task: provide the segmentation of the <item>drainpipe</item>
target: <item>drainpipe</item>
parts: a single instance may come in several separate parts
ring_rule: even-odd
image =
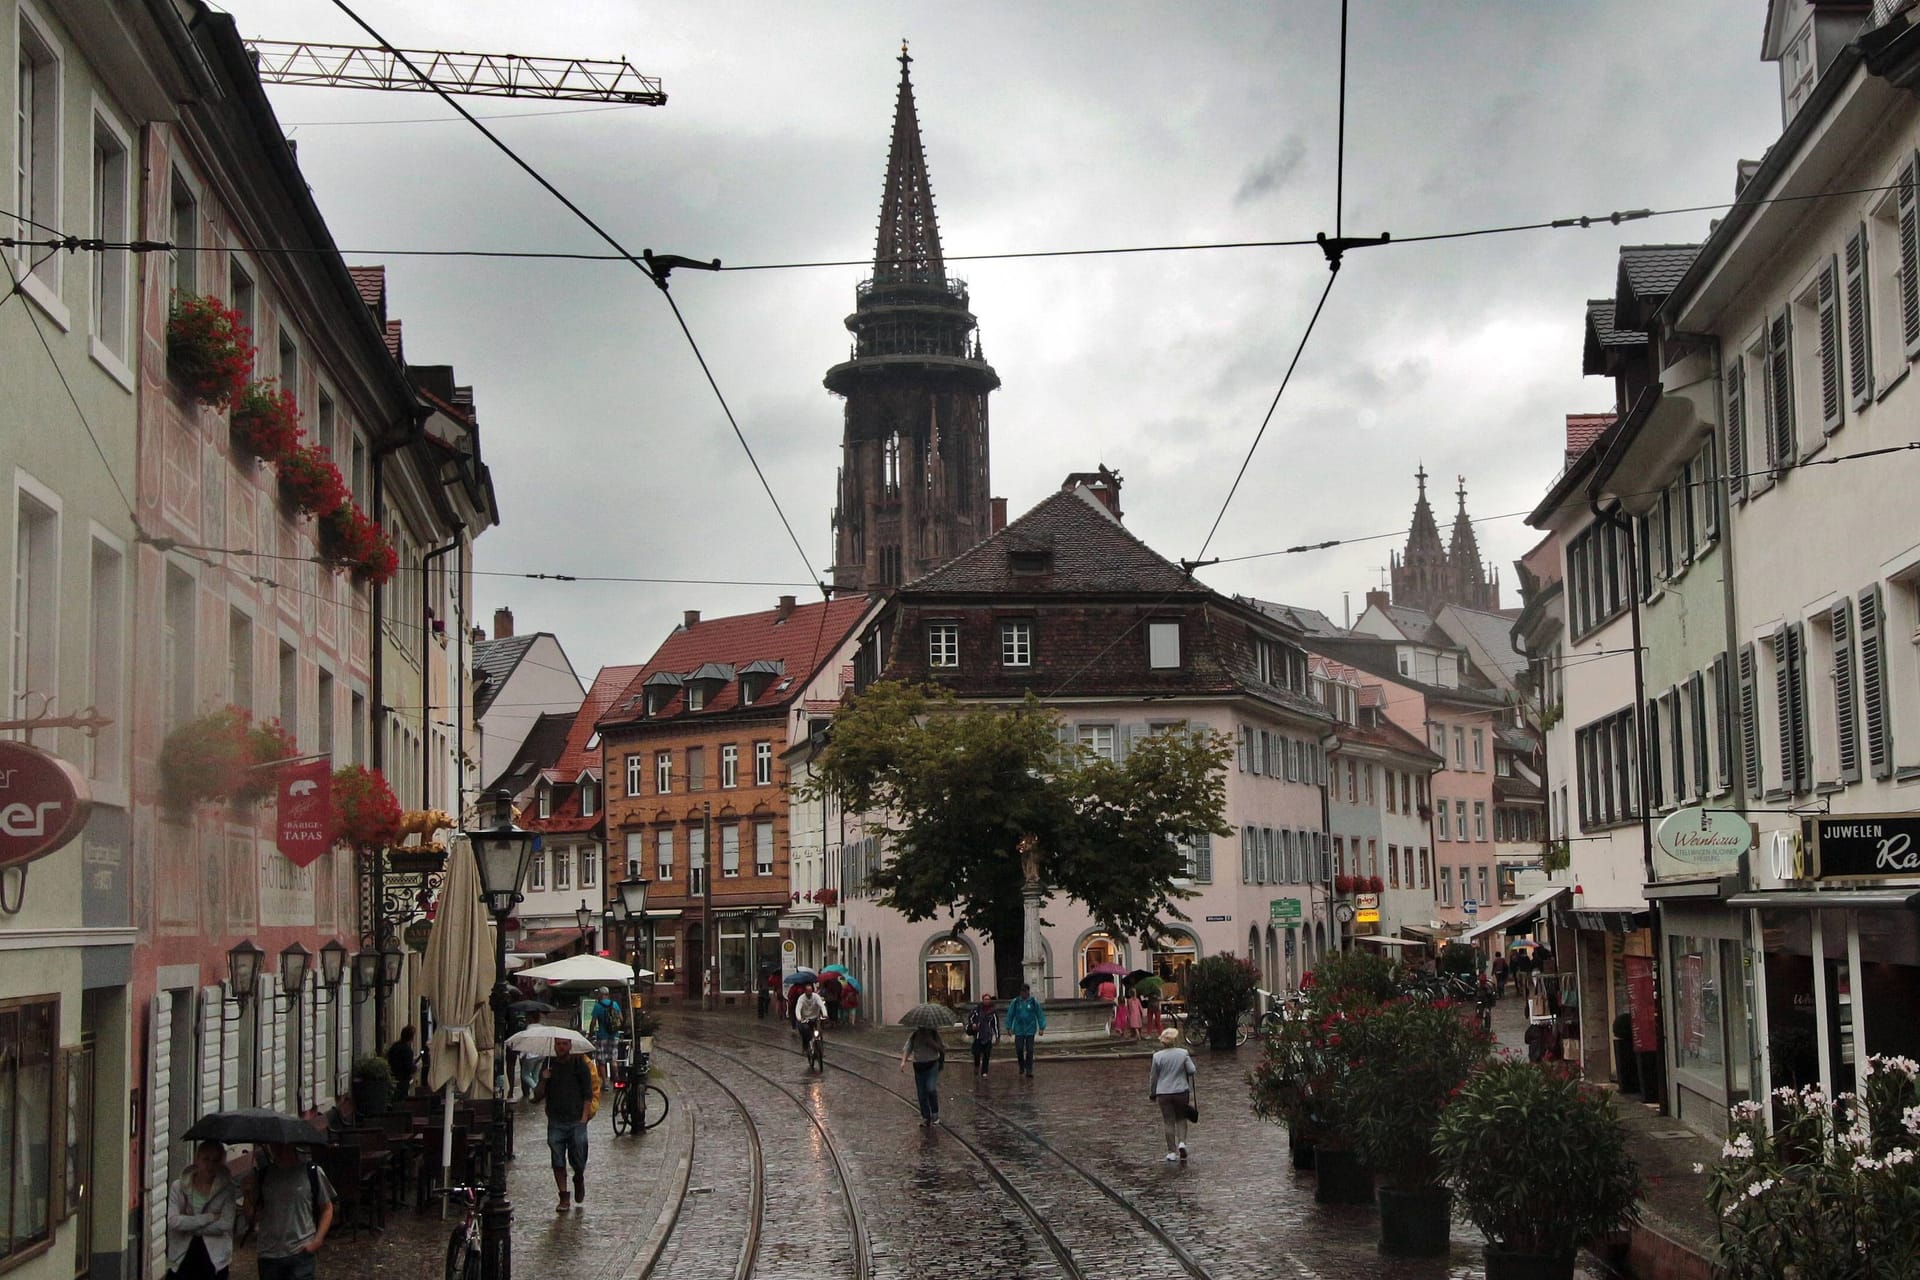
[[[431,790],[431,724],[432,708],[424,699],[430,695],[429,666],[432,637],[429,616],[432,612],[427,603],[427,591],[431,581],[428,571],[429,564],[437,558],[460,549],[463,544],[464,522],[455,522],[455,535],[449,543],[427,552],[421,559],[422,593],[422,612],[420,622],[422,636],[420,653],[423,702],[421,710],[422,730],[422,777],[421,781],[422,809],[434,808]],[[449,671],[449,694],[454,692],[460,673]],[[459,698],[450,699],[458,719]]]

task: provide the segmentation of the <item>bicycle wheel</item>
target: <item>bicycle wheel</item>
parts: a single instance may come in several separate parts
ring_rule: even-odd
[[[445,1262],[445,1280],[479,1280],[481,1259],[475,1219],[467,1218],[456,1226],[449,1239]]]
[[[632,1091],[630,1087],[621,1089],[617,1094],[615,1104],[611,1109],[611,1121],[613,1133],[618,1136],[632,1130],[631,1110],[632,1106]]]
[[[1244,1045],[1251,1036],[1255,1025],[1254,1015],[1251,1010],[1243,1010],[1236,1020],[1235,1042],[1236,1046]]]
[[[649,1084],[634,1093],[638,1128],[643,1131],[653,1129],[665,1120],[669,1109],[669,1101],[665,1092],[657,1086]]]
[[[1204,1020],[1196,1015],[1190,1014],[1184,1019],[1183,1030],[1183,1037],[1187,1045],[1197,1047],[1207,1042],[1208,1034]]]

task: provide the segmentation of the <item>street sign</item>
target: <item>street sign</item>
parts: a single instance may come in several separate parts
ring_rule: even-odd
[[[1477,916],[1478,904],[1477,900],[1469,899],[1465,899],[1462,904],[1464,914],[1470,917]]]
[[[1209,915],[1204,918],[1208,922],[1230,922],[1232,918],[1231,915]]]
[[[1270,921],[1277,923],[1300,923],[1302,916],[1302,904],[1299,898],[1283,898],[1270,900]]]

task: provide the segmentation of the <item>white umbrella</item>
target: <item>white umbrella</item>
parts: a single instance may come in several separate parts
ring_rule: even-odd
[[[638,976],[652,976],[650,971],[642,969],[636,971],[632,966],[596,955],[581,954],[544,964],[518,970],[515,976],[540,979],[555,984],[570,982],[613,982],[630,983]]]
[[[535,1056],[555,1056],[554,1044],[565,1041],[577,1049],[591,1051],[593,1047],[592,1042],[584,1035],[570,1028],[556,1025],[537,1024],[524,1029],[508,1038],[505,1045],[514,1051]]]

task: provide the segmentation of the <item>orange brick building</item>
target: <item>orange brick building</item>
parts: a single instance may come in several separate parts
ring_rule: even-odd
[[[700,997],[704,988],[727,1004],[748,997],[763,970],[780,966],[777,919],[790,902],[787,781],[778,760],[794,735],[805,736],[808,707],[839,702],[842,666],[851,662],[851,637],[874,603],[861,596],[802,606],[786,595],[772,611],[704,621],[692,610],[598,722],[606,789],[607,885],[635,875],[650,879],[648,938],[639,940],[660,1003]]]

